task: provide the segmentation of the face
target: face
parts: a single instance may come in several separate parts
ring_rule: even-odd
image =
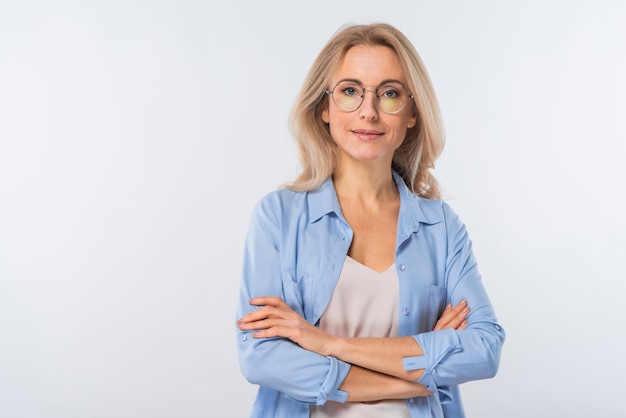
[[[416,125],[417,117],[413,101],[410,97],[405,107],[396,114],[387,114],[380,110],[376,103],[378,99],[374,90],[365,90],[365,97],[359,108],[351,112],[347,112],[340,110],[330,96],[328,102],[328,108],[322,112],[322,120],[329,124],[331,136],[339,148],[339,162],[345,159],[366,162],[378,162],[391,166],[394,152],[403,142],[407,129]],[[348,51],[331,78],[330,89],[340,82],[347,80],[355,81],[365,88],[376,88],[391,81],[407,86],[407,83],[398,58],[392,50],[383,46],[355,46]]]

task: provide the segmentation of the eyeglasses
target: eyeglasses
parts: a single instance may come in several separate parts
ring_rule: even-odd
[[[345,112],[352,112],[358,109],[363,102],[367,90],[374,91],[377,99],[376,101],[378,109],[387,114],[395,114],[401,111],[406,105],[409,99],[413,99],[414,96],[407,91],[402,84],[394,82],[384,84],[376,88],[366,88],[353,81],[341,81],[331,90],[325,90],[325,93],[331,95],[334,103],[341,110]]]

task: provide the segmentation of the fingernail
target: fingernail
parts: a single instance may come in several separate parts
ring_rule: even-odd
[[[464,298],[460,303],[464,305],[468,303],[467,302]]]
[[[464,308],[462,312],[465,314],[467,314],[469,312],[469,308],[467,307],[465,308]]]

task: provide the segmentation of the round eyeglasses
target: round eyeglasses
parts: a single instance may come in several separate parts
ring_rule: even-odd
[[[402,84],[394,82],[384,84],[376,88],[366,88],[353,81],[341,81],[331,90],[325,90],[325,93],[331,95],[334,103],[341,110],[345,112],[352,112],[358,109],[364,101],[365,93],[368,90],[374,91],[377,99],[376,102],[378,108],[383,112],[389,114],[395,114],[401,111],[406,105],[409,99],[413,99],[414,96],[408,92]]]

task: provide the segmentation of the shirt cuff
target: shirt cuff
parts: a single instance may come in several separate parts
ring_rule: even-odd
[[[450,329],[445,330],[437,331],[419,334],[413,336],[424,352],[423,356],[408,357],[403,359],[403,365],[405,370],[411,370],[424,369],[424,373],[418,382],[424,385],[431,392],[440,392],[440,388],[438,388],[435,377],[436,373],[435,370],[437,366],[448,354],[462,350],[458,336],[454,330]],[[443,393],[444,398],[449,399],[450,396]]]
[[[351,367],[350,364],[339,360],[333,357],[327,357],[331,364],[331,368],[327,376],[322,383],[321,391],[316,402],[317,405],[324,405],[329,399],[337,402],[344,403],[347,399],[348,393],[339,389],[338,388],[345,379]]]

